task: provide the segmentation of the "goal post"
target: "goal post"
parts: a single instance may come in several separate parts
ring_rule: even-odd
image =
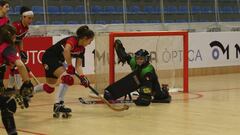
[[[95,66],[96,80],[96,85],[102,85],[97,89],[104,89],[108,85],[113,83],[122,77],[131,72],[129,67],[126,63],[125,65],[117,64],[117,57],[115,53],[114,46],[114,42],[116,39],[120,39],[126,49],[126,52],[132,55],[135,52],[140,49],[145,49],[150,52],[151,57],[152,61],[151,62],[156,70],[161,84],[168,83],[170,88],[180,88],[183,92],[188,93],[188,32],[184,31],[157,31],[151,32],[145,31],[143,32],[121,32],[99,33],[97,34],[95,44],[96,44],[95,51]],[[104,58],[108,60],[102,62]],[[105,83],[102,81],[109,81]]]

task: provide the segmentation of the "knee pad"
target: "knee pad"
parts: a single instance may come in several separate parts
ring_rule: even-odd
[[[62,83],[66,84],[70,86],[74,84],[74,80],[72,76],[68,74],[66,75],[64,75],[61,77]]]
[[[43,86],[43,90],[48,93],[50,94],[50,93],[54,92],[55,88],[48,85],[49,84],[44,83]]]

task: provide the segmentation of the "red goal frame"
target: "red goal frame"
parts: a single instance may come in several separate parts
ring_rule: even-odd
[[[114,62],[115,58],[114,43],[114,39],[117,37],[127,37],[146,36],[183,36],[183,91],[184,93],[188,93],[188,87],[189,89],[188,82],[188,32],[186,31],[157,31],[155,32],[113,32],[109,33],[109,84],[112,84],[115,80],[115,73]]]

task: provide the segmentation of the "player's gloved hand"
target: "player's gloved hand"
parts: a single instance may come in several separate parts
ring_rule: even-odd
[[[25,81],[22,85],[20,89],[20,95],[24,97],[32,97],[33,95],[32,96],[34,86],[33,85],[31,81],[30,80],[26,80],[28,81]]]
[[[115,41],[115,47],[114,45],[118,58],[118,64],[121,63],[122,63],[122,65],[126,64],[124,63],[127,62],[130,56],[126,53],[125,48],[123,46],[122,42],[118,39],[116,40]]]
[[[89,81],[86,77],[87,76],[81,75],[80,76],[81,85],[83,85],[85,87],[89,87],[90,86],[90,82]]]
[[[20,54],[21,60],[25,61],[29,58],[28,57],[26,52],[22,50],[21,52],[20,50]]]
[[[69,74],[73,75],[74,73],[75,75],[75,69],[73,65],[68,65],[66,72]]]

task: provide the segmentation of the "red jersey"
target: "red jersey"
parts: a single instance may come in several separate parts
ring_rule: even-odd
[[[0,27],[4,25],[9,23],[9,18],[7,17],[0,17]]]
[[[16,21],[11,24],[16,28],[16,42],[15,42],[18,46],[20,44],[22,40],[25,36],[27,33],[29,29],[29,27],[26,27],[22,24],[21,19],[20,21]]]
[[[49,51],[56,54],[56,56],[62,56],[63,58],[63,48],[64,48],[66,44],[70,44],[71,46],[71,56],[75,58],[78,57],[82,58],[85,52],[85,47],[81,46],[78,45],[78,38],[74,36],[69,36],[71,37],[67,37],[59,41],[54,45],[47,49],[47,51]]]
[[[54,56],[59,58],[59,61],[60,59],[63,63],[65,60],[63,54],[63,50],[66,44],[70,44],[71,46],[71,54],[72,58],[81,58],[83,62],[83,67],[84,65],[84,61],[85,47],[81,46],[78,45],[78,38],[74,36],[69,36],[71,37],[67,37],[59,41],[54,45],[47,49],[46,52],[50,53]]]
[[[16,50],[13,46],[8,44],[9,43],[4,42],[0,44],[0,66],[4,64],[8,64],[10,63],[14,64],[17,59],[19,59],[19,58],[16,54]]]

